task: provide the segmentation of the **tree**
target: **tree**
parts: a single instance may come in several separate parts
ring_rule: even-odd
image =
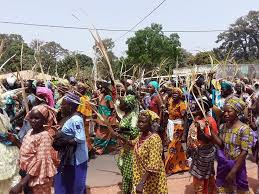
[[[53,41],[44,43],[43,41],[33,40],[31,43],[31,48],[36,52],[38,48],[38,57],[40,57],[40,58],[44,73],[48,73],[53,74],[55,73],[55,67],[58,62],[64,58],[69,54],[69,51],[68,50],[63,48],[60,44]]]
[[[155,68],[159,64],[160,64],[162,60],[167,58],[172,64],[176,64],[177,59],[179,62],[181,55],[181,45],[178,34],[173,34],[166,36],[162,31],[162,25],[158,24],[151,24],[151,27],[147,27],[136,32],[134,37],[129,38],[126,43],[127,43],[128,47],[127,53],[128,57],[128,62],[132,64],[139,64],[145,69],[150,69]]]
[[[232,52],[230,56],[235,58],[238,62],[250,62],[259,59],[259,11],[249,11],[248,15],[238,18],[234,24],[231,24],[228,30],[218,35],[217,43],[222,43],[219,47],[214,50],[216,55],[220,57],[225,56],[230,52]]]
[[[20,70],[20,57],[22,45],[23,43],[23,70],[31,69],[31,68],[35,62],[34,60],[33,53],[34,53],[32,49],[24,42],[22,36],[15,34],[9,34],[11,35],[4,34],[0,34],[0,40],[4,40],[3,51],[2,55],[0,59],[0,64],[2,64],[8,59],[15,54],[17,55],[9,61],[9,63],[5,65],[4,69],[6,72],[15,71],[17,66]]]
[[[211,63],[210,58],[210,54],[212,57],[212,52],[207,51],[205,52],[200,52],[195,55],[190,57],[187,62],[188,65],[204,65],[209,64]]]
[[[76,59],[78,62],[80,71],[78,76],[90,77],[91,71],[93,64],[92,58],[89,57],[89,56],[82,54],[73,54],[67,56],[62,60],[58,62],[57,71],[59,76],[62,77],[64,74],[68,75],[75,76],[77,72],[77,70]]]

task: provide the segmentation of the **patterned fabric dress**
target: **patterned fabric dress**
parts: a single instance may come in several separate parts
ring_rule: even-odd
[[[122,182],[122,190],[123,194],[131,193],[132,189],[132,173],[133,175],[132,168],[132,161],[133,149],[127,146],[124,146],[119,155],[118,164],[118,166],[121,171],[122,177],[123,177]],[[120,124],[120,128],[130,129],[126,132],[122,134],[125,138],[129,140],[133,140],[138,136],[139,132],[138,128],[136,127],[137,123],[138,117],[137,113],[133,112],[126,116],[121,120]]]
[[[220,131],[220,135],[224,143],[224,150],[218,150],[218,163],[216,183],[217,187],[218,193],[222,194],[237,193],[249,193],[248,181],[247,179],[246,168],[245,161],[240,170],[237,172],[235,184],[227,184],[225,178],[235,164],[235,160],[238,158],[242,151],[251,151],[254,141],[254,137],[252,131],[249,126],[245,125],[240,126],[242,127],[229,129],[224,124]],[[230,167],[227,169],[228,165]]]
[[[183,171],[185,171],[189,170],[188,162],[186,156],[185,152],[182,146],[181,141],[184,130],[183,125],[181,124],[175,124],[174,126],[173,139],[170,143],[168,149],[168,154],[165,163],[165,168],[167,175],[171,175],[171,174]],[[177,104],[175,104],[172,98],[169,101],[169,110],[168,108],[169,114],[169,118],[170,120],[183,119],[182,115],[181,114],[182,111],[186,110],[186,104],[182,101],[181,101]]]
[[[52,137],[50,136],[48,131],[44,131],[37,134],[31,134],[33,130],[29,130],[27,134],[24,138],[22,145],[20,149],[20,154],[19,163],[21,170],[23,170],[28,174],[34,177],[29,180],[29,185],[32,189],[33,193],[50,194],[51,192],[51,187],[53,183],[53,178],[57,171],[56,167],[59,163],[56,152],[52,146]]]
[[[198,135],[197,128],[194,123],[192,123],[189,131],[187,143],[188,147],[188,150],[189,148],[191,153],[192,163],[190,169],[190,173],[193,177],[193,185],[196,193],[201,193],[212,194],[214,193],[216,188],[214,174],[215,176],[214,164],[216,149],[214,145],[210,142],[206,142],[200,139],[196,139],[192,141],[191,136],[192,132],[196,133],[196,138]],[[213,130],[215,134],[218,134],[218,130],[216,122],[213,117],[208,116],[207,118],[212,128],[210,130]],[[207,128],[205,123],[206,121],[203,117],[203,119],[197,121],[200,125],[202,130],[204,128],[204,132],[207,136],[211,136],[210,135],[209,128]],[[191,143],[195,143],[196,144],[191,144]]]
[[[112,139],[109,131],[107,127],[102,125],[101,125],[95,130],[96,136],[94,140],[94,146],[98,154],[108,153],[110,151],[109,148],[110,148],[116,144],[116,141]],[[106,97],[101,97],[100,103],[98,107],[98,113],[102,115],[105,119],[110,119],[112,115],[112,112],[111,109],[106,105],[109,104],[111,108],[112,104],[112,97],[109,95],[104,96]]]
[[[162,142],[158,134],[152,134],[152,135],[141,144],[140,145],[139,139],[138,139],[134,149],[133,162],[133,188],[134,188],[140,183],[142,177],[147,171],[151,172],[144,186],[144,190],[143,193],[146,194],[166,194],[168,193],[166,176],[163,162],[162,157]],[[133,189],[133,194],[136,194],[136,191]]]

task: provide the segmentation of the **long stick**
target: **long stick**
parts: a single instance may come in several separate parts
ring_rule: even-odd
[[[23,55],[23,47],[24,49],[23,42],[21,48],[20,62],[20,68],[22,72],[23,66],[23,57],[22,59]]]
[[[13,58],[17,55],[15,54],[8,59],[1,65],[0,70],[1,71],[4,66]]]
[[[76,68],[77,68],[76,71],[76,77],[75,75],[76,79],[78,79],[79,73],[80,72],[79,63],[77,57],[75,55]]]
[[[28,102],[26,94],[23,80],[19,72],[18,66],[17,68],[16,66],[17,70],[17,74],[20,79],[22,88],[22,94],[25,105],[26,114],[27,112],[28,114],[29,110]]]
[[[95,30],[96,32],[97,38],[95,37],[91,31],[90,32],[93,37],[95,41],[97,46],[99,49],[101,53],[105,59],[108,65],[110,73],[111,78],[114,83],[115,81],[115,80],[113,72],[111,65],[106,49],[100,36],[97,30]]]
[[[4,39],[1,40],[0,51],[0,60],[1,58],[3,53],[4,47],[4,43],[5,45]]]

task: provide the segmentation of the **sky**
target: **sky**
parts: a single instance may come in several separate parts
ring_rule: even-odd
[[[88,27],[116,29],[129,29],[135,25],[159,4],[163,0],[65,0],[7,0],[9,1],[0,0],[1,6],[0,21],[6,21],[69,26]],[[137,30],[149,26],[153,23],[157,23],[162,24],[164,30],[182,31],[187,30],[226,30],[230,24],[234,23],[237,18],[245,15],[251,10],[259,10],[259,0],[167,0],[153,13],[139,25],[134,29]],[[60,43],[63,47],[72,51],[82,52],[93,57],[93,52],[92,47],[94,42],[88,30],[61,29],[53,28],[44,28],[27,26],[4,24],[0,24],[0,33],[13,33],[22,35],[26,43],[30,43],[32,39],[37,39],[45,41],[54,41]],[[199,51],[209,50],[217,46],[216,42],[219,32],[199,33],[186,33],[179,33],[181,43],[183,48],[192,53],[196,53]],[[125,32],[112,32],[100,31],[101,38],[111,38],[116,41],[114,51],[117,56],[122,56],[126,54],[127,45],[125,43],[128,38],[134,36],[134,32],[131,32],[119,39]]]

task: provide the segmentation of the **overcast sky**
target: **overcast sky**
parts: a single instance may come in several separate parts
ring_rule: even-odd
[[[69,26],[92,27],[93,24],[96,28],[125,29],[129,29],[137,23],[163,0],[66,0],[1,0],[0,21],[7,21]],[[168,0],[135,29],[137,30],[148,26],[152,23],[157,23],[162,24],[164,30],[173,30],[177,31],[186,30],[218,30],[225,29],[239,17],[245,15],[251,10],[259,10],[259,0],[176,0]],[[5,24],[0,24],[0,33],[14,33],[22,35],[25,41],[29,43],[33,39],[39,39],[45,41],[54,41],[60,43],[63,47],[73,51],[82,51],[92,57],[92,51],[93,39],[87,30],[60,29],[52,28],[44,28]],[[183,48],[193,53],[199,51],[211,49],[217,45],[215,42],[219,32],[212,32],[208,33],[179,33],[180,38]],[[125,32],[105,32],[100,32],[102,38],[111,38],[116,41],[114,51],[117,56],[125,55],[125,51],[127,47],[125,43],[128,37],[133,36],[135,33],[130,33],[118,40]],[[72,14],[78,18],[73,17]]]

